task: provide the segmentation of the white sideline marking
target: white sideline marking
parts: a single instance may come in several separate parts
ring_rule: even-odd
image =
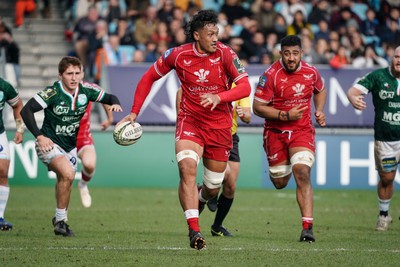
[[[0,247],[0,251],[16,251],[33,250],[37,251],[48,250],[60,250],[60,251],[64,250],[68,251],[69,250],[73,251],[77,250],[108,251],[126,251],[149,250],[193,250],[192,248],[186,247],[49,247],[45,248],[41,247]],[[335,252],[340,251],[355,252],[378,253],[386,252],[393,253],[400,253],[400,249],[368,249],[360,250],[343,248],[323,249],[297,249],[273,248],[259,249],[249,248],[247,249],[239,247],[237,248],[220,248],[213,248],[213,250],[236,251],[254,251],[277,252],[302,252],[306,251],[313,252]]]

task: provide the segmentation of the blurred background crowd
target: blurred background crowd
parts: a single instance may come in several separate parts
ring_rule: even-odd
[[[316,65],[323,64],[337,69],[348,66],[359,67],[386,67],[395,47],[400,45],[400,0],[371,0],[361,1],[339,0],[334,1],[322,0],[312,1],[289,0],[116,0],[59,0],[65,11],[64,15],[68,22],[65,31],[65,40],[73,44],[73,49],[69,54],[78,56],[85,66],[87,75],[96,82],[100,81],[101,69],[104,65],[128,64],[146,62],[154,62],[163,52],[172,47],[178,46],[186,42],[185,25],[199,9],[211,9],[219,14],[219,41],[229,44],[236,52],[244,64],[270,64],[279,57],[279,42],[282,37],[289,34],[298,34],[301,38],[304,52],[303,57],[305,61]],[[12,27],[0,21],[0,44],[11,51],[6,54],[10,57],[18,57],[18,45],[12,42]],[[35,2],[37,7],[39,0],[16,0],[16,4],[24,2],[25,12],[35,12],[35,8],[28,9],[27,2]],[[48,1],[43,1],[41,11],[44,17],[49,16]],[[14,26],[16,30],[23,25],[23,20],[16,14]]]

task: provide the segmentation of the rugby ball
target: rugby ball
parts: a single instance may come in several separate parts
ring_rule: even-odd
[[[115,127],[113,134],[113,137],[116,143],[122,146],[126,146],[134,144],[141,138],[143,132],[142,130],[142,126],[138,123],[136,122],[132,125],[130,121],[128,121],[122,123]]]

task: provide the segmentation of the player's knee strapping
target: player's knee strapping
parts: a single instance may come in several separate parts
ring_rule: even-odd
[[[194,160],[195,160],[197,166],[200,160],[198,155],[195,151],[191,150],[183,150],[176,154],[176,158],[177,162],[179,162],[184,159],[186,158],[190,158]]]
[[[281,178],[286,176],[290,174],[291,174],[291,165],[281,165],[277,166],[273,166],[269,168],[269,173],[271,178]]]
[[[292,165],[292,166],[296,164],[303,164],[308,166],[311,168],[313,164],[315,159],[314,154],[309,151],[301,151],[296,153],[291,157],[290,161]]]
[[[212,189],[220,188],[222,184],[224,178],[225,172],[215,172],[210,170],[205,167],[204,168],[203,184],[207,186],[207,188]]]

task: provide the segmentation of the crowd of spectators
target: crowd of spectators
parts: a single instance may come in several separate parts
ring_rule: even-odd
[[[100,76],[100,72],[102,64],[128,64],[134,62],[154,62],[166,49],[186,43],[185,25],[194,13],[201,9],[213,9],[219,15],[219,40],[228,44],[236,51],[244,64],[269,64],[279,57],[279,43],[281,38],[288,34],[300,35],[304,48],[304,60],[310,63],[329,65],[333,68],[341,68],[345,66],[366,67],[381,67],[387,65],[395,47],[400,45],[400,2],[395,0],[371,0],[361,1],[339,0],[334,1],[322,0],[303,1],[297,0],[169,0],[65,0],[66,16],[71,23],[66,32],[66,37],[73,43],[75,48],[72,52],[79,56],[89,70],[90,75],[97,80]]]
[[[21,70],[20,65],[20,47],[13,37],[13,30],[19,30],[27,27],[25,21],[25,17],[36,18],[40,12],[42,18],[51,18],[50,7],[50,0],[15,0],[14,5],[14,13],[13,22],[8,25],[0,16],[0,73],[2,77],[7,79],[14,87],[18,87],[20,83]]]
[[[5,73],[0,73],[6,77],[7,77],[10,83],[14,86],[18,86],[19,79],[20,75],[20,67],[19,63],[20,57],[20,50],[19,46],[15,41],[12,34],[12,28],[7,25],[0,16],[0,65],[5,64],[1,71],[5,70]]]

